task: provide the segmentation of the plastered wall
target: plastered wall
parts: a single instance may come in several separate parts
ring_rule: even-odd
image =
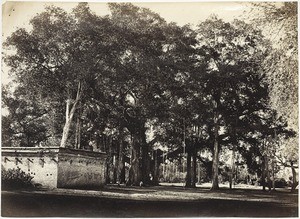
[[[105,170],[106,166],[105,163],[106,155],[102,153],[96,152],[89,152],[85,151],[85,152],[78,150],[72,150],[64,149],[59,153],[58,172],[58,182],[57,186],[64,188],[81,188],[85,189],[92,188],[99,188],[103,186],[105,182]]]
[[[41,184],[43,186],[51,188],[57,188],[57,172],[58,152],[58,148],[54,149],[48,149],[47,151],[21,148],[22,149],[2,149],[2,153],[1,162],[3,168],[7,170],[20,167],[19,168],[26,173],[28,173],[33,177],[32,181],[37,184]]]
[[[2,167],[6,170],[20,167],[19,168],[26,173],[29,173],[33,178],[33,183],[40,184],[45,187],[54,188],[58,187],[65,188],[99,188],[103,186],[105,182],[106,165],[105,164],[106,157],[105,153],[70,149],[56,147],[58,148],[2,148],[2,152],[1,161]]]

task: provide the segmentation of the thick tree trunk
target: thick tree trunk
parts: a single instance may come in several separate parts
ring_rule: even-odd
[[[71,101],[71,99],[68,99],[66,102],[66,121],[63,130],[61,142],[60,147],[66,147],[66,145],[68,138],[69,132],[71,125],[72,121],[76,108],[77,105],[80,99],[80,98],[82,91],[81,83],[79,83],[78,86],[77,92],[76,99],[75,99],[71,109],[70,111]]]
[[[126,181],[126,177],[125,162],[125,154],[123,157],[123,167],[121,171],[120,179],[120,183],[125,183]]]
[[[158,185],[159,183],[159,167],[158,156],[158,152],[156,149],[154,152],[154,164],[153,179],[153,185]]]
[[[219,141],[215,140],[214,145],[214,153],[213,157],[212,174],[212,186],[211,190],[214,190],[219,189],[218,178],[218,174],[219,158],[219,150],[218,146],[219,148],[218,142]]]
[[[145,130],[144,130],[139,134],[141,134],[142,146],[142,161],[141,165],[142,177],[142,181],[144,185],[149,185],[150,183],[150,160],[149,151],[149,147],[146,141]]]
[[[186,178],[186,183],[185,187],[191,187],[191,154],[189,150],[187,153],[187,163]]]
[[[197,179],[197,160],[196,155],[197,157],[196,147],[194,147],[194,149],[192,159],[193,159],[192,166],[192,181],[191,185],[192,187],[196,187]]]
[[[267,185],[270,192],[271,190],[271,183],[270,174],[269,165],[269,161],[267,156],[265,156],[266,160],[266,169],[267,181]]]
[[[106,177],[106,184],[110,184],[110,165],[111,167],[110,163],[111,159],[110,161],[110,157],[107,157],[106,166],[106,175],[105,173]]]
[[[212,185],[211,190],[215,190],[219,189],[218,176],[219,158],[219,144],[218,140],[219,134],[218,135],[219,128],[218,119],[219,116],[216,110],[217,106],[217,103],[215,103],[214,121],[214,145],[213,156],[212,173]]]
[[[142,120],[142,117],[133,117],[127,113],[126,115],[125,113],[126,119],[130,121],[127,127],[131,133],[133,141],[132,146],[132,150],[131,165],[129,173],[129,179],[127,183],[127,185],[141,185],[149,183],[150,166],[150,162],[149,149],[146,140],[146,134],[145,121]]]
[[[140,185],[140,183],[142,179],[140,159],[140,148],[141,142],[139,138],[140,137],[136,135],[134,136],[133,137],[132,151],[131,160],[131,166],[129,172],[129,180],[127,184],[132,185],[136,185],[136,186]]]

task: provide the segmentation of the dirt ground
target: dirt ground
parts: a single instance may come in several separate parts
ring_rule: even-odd
[[[231,191],[223,185],[219,191],[209,191],[210,185],[201,185],[197,188],[186,188],[179,184],[162,184],[161,186],[149,187],[129,187],[113,185],[108,185],[100,190],[85,190],[59,189],[32,191],[2,191],[2,216],[49,216],[62,217],[66,216],[71,217],[187,217],[220,216],[257,217],[298,217],[298,193],[290,193],[288,189],[279,189],[271,192],[265,191],[261,191],[261,187],[237,186]]]

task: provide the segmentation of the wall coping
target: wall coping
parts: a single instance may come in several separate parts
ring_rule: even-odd
[[[53,146],[55,147],[3,147],[1,148],[1,152],[2,156],[15,155],[15,156],[22,155],[26,156],[27,155],[40,155],[40,156],[44,154],[59,154],[63,153],[65,154],[82,155],[92,157],[97,157],[102,156],[107,154],[104,152],[98,152],[85,150],[79,149],[65,148],[57,147]]]
[[[82,155],[92,157],[97,157],[102,156],[107,154],[104,152],[100,152],[85,150],[80,149],[64,148],[59,148],[59,154],[63,153],[67,154],[78,155]]]
[[[57,146],[52,146],[50,147],[1,147],[1,149],[2,151],[7,150],[11,151],[12,150],[24,150],[33,151],[45,149],[57,149],[61,148]]]

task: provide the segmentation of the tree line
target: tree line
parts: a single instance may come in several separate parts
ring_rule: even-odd
[[[166,150],[176,159],[186,154],[187,169],[186,186],[195,187],[196,161],[207,162],[198,155],[202,151],[207,151],[211,157],[211,170],[212,189],[219,189],[218,179],[220,154],[225,149],[231,150],[233,159],[238,152],[245,160],[250,171],[258,173],[262,179],[269,178],[268,166],[273,155],[280,150],[280,142],[285,142],[296,136],[296,132],[288,127],[287,121],[272,104],[272,91],[285,85],[270,76],[270,66],[278,66],[272,57],[278,57],[279,49],[274,48],[271,42],[266,39],[257,25],[238,20],[226,22],[213,15],[193,29],[188,25],[180,27],[175,23],[168,23],[162,17],[146,8],[140,8],[128,3],[109,3],[110,15],[100,17],[91,11],[87,3],[80,3],[69,13],[60,8],[51,6],[31,19],[31,30],[20,28],[11,34],[4,43],[4,48],[13,51],[3,57],[14,79],[14,87],[4,86],[2,90],[2,103],[8,111],[7,115],[2,117],[2,146],[16,146],[57,145],[79,149],[98,148],[108,153],[108,163],[112,162],[112,153],[116,154],[116,178],[118,182],[124,181],[124,163],[129,157],[130,169],[127,184],[131,185],[150,184],[152,175],[158,184],[157,173],[160,160],[157,149]],[[277,159],[294,170],[297,156],[286,156],[281,152]],[[233,167],[230,174],[232,183]],[[153,153],[156,158],[152,161]]]

